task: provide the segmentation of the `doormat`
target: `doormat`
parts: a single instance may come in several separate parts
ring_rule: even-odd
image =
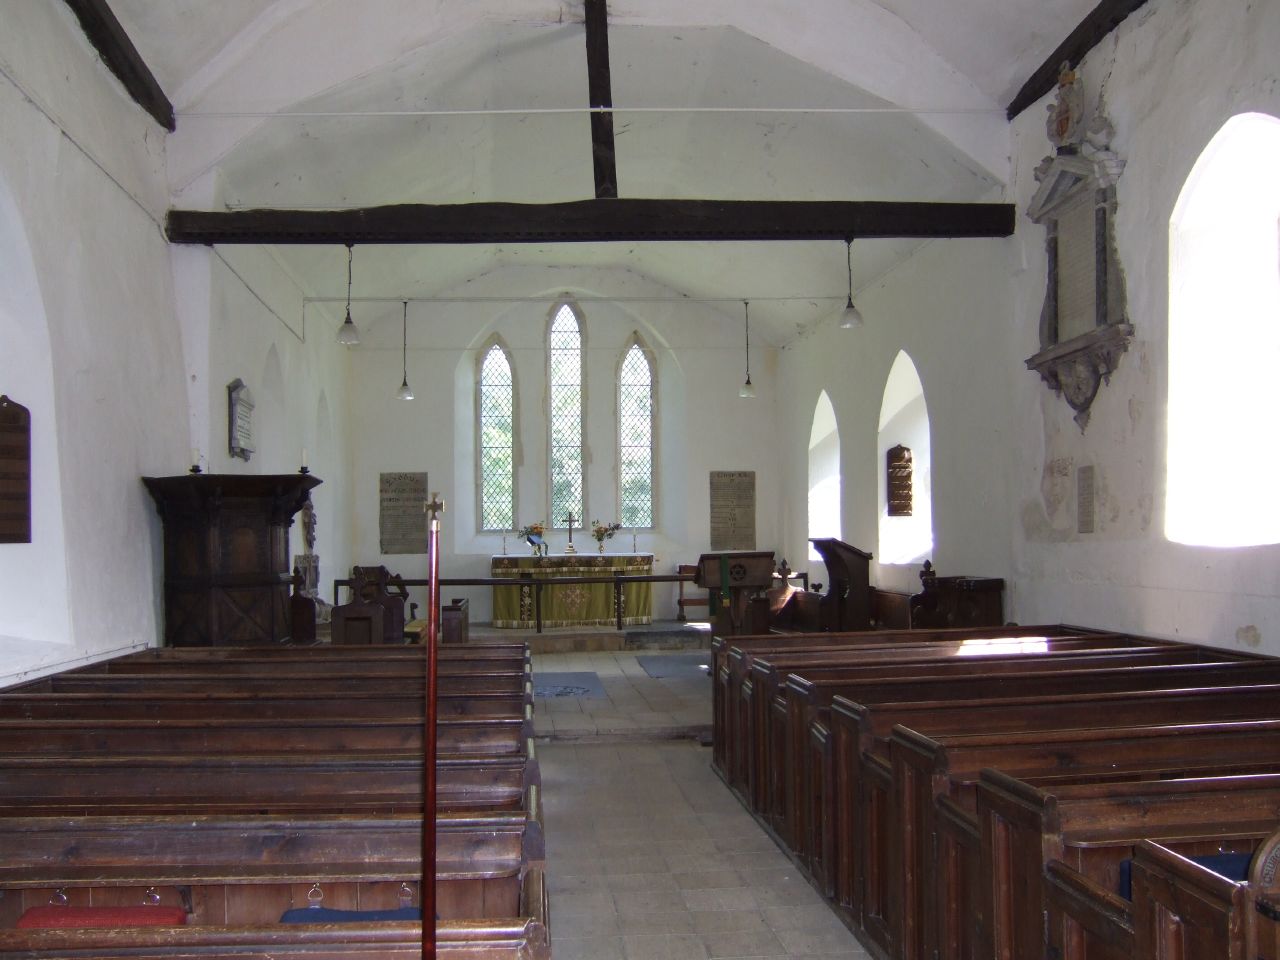
[[[672,654],[637,656],[636,661],[652,679],[683,679],[704,678],[709,675],[707,668],[710,662],[709,651],[685,654]]]
[[[576,697],[599,699],[607,699],[606,693],[596,672],[548,672],[534,674],[533,681],[535,698],[553,698]]]

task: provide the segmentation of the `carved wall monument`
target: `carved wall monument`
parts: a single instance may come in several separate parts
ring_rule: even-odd
[[[254,408],[254,402],[251,392],[241,379],[237,378],[227,385],[228,397],[228,424],[229,456],[249,461],[255,449],[252,425],[252,415]]]
[[[1101,384],[1108,381],[1134,333],[1125,316],[1124,281],[1115,248],[1113,230],[1117,184],[1125,162],[1109,148],[1115,131],[1099,109],[1086,117],[1079,77],[1064,64],[1056,102],[1050,105],[1047,130],[1056,153],[1046,157],[1034,173],[1040,185],[1027,210],[1029,219],[1047,228],[1048,279],[1040,323],[1040,351],[1025,362],[1057,393],[1062,394],[1076,414],[1075,419],[1082,431],[1088,423],[1090,406]]]

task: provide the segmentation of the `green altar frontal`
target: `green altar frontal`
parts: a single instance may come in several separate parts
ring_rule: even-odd
[[[652,575],[654,557],[649,554],[574,554],[546,556],[493,556],[491,564],[491,577],[518,580],[527,576],[534,580],[561,577],[610,577],[618,573],[625,575]],[[587,626],[615,626],[614,585],[610,583],[549,585],[542,588],[542,621],[544,627]],[[535,629],[534,589],[529,583],[493,587],[493,626],[500,628]],[[652,583],[623,583],[623,626],[652,623]]]

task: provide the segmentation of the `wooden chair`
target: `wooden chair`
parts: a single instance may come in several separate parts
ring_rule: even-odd
[[[385,608],[382,604],[357,601],[352,603],[336,605],[333,609],[331,627],[331,644],[373,645],[385,643]],[[397,633],[397,642],[402,642],[403,623]]]
[[[696,597],[692,596],[686,597],[685,592],[687,581],[678,581],[677,620],[683,622],[688,621],[684,611],[686,607],[709,607],[709,599],[705,594]],[[691,576],[697,573],[697,564],[678,564],[677,569],[677,574],[683,576]]]

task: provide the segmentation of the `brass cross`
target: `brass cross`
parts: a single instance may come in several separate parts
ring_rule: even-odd
[[[424,502],[424,511],[428,514],[430,519],[434,520],[438,518],[438,514],[445,511],[445,505],[438,492],[432,492],[430,501]]]

